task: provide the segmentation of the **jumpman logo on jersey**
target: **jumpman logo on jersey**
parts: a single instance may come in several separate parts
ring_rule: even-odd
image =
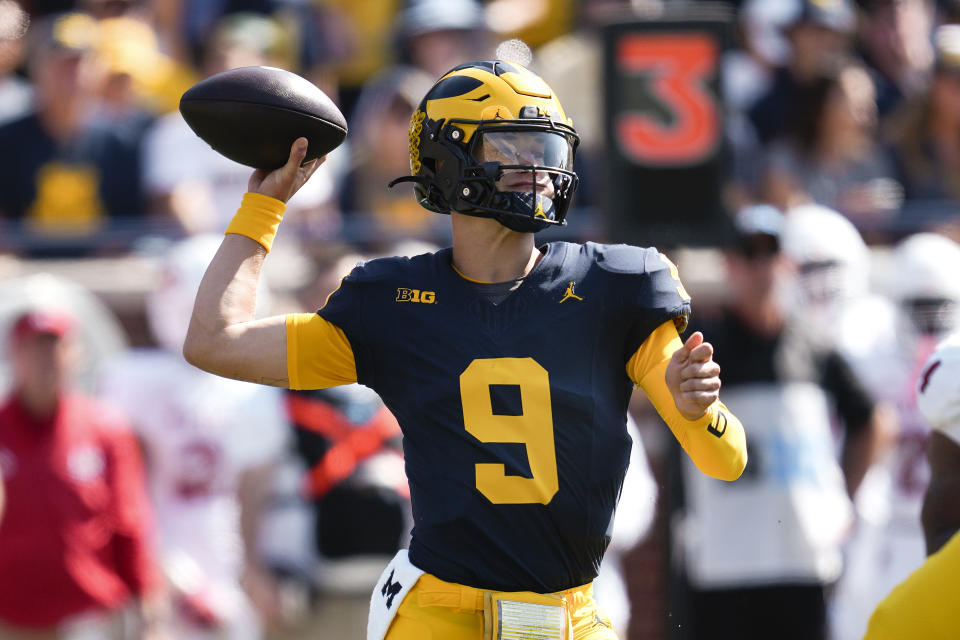
[[[594,618],[592,627],[601,626],[609,628],[611,627],[610,623],[601,618],[598,613],[594,612]]]
[[[570,282],[564,294],[559,303],[563,303],[569,299],[575,299],[583,302],[583,298],[575,294],[574,291],[575,282]]]

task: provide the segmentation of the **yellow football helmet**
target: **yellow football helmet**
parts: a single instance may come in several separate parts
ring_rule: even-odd
[[[552,90],[540,77],[517,63],[494,60],[473,62],[456,67],[440,78],[428,92],[412,116],[409,137],[411,175],[394,180],[390,185],[406,181],[415,182],[415,195],[422,206],[438,213],[454,212],[495,219],[512,230],[527,232],[538,231],[550,225],[563,224],[579,179],[572,169],[579,138]]]

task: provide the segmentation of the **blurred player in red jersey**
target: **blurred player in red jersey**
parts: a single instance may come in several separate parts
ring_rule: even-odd
[[[142,466],[136,442],[120,418],[101,405],[69,390],[69,375],[76,352],[73,338],[76,320],[64,310],[34,309],[22,312],[9,333],[13,390],[0,407],[0,474],[6,487],[6,505],[0,536],[0,639],[69,638],[81,633],[100,638],[130,637],[156,638],[160,632],[154,562],[147,542],[152,519],[144,488]],[[122,610],[133,600],[140,622],[135,636],[123,630]]]
[[[285,449],[287,432],[279,390],[210,376],[188,365],[179,354],[185,335],[190,308],[204,270],[218,247],[220,238],[200,233],[175,244],[164,254],[158,279],[146,298],[147,319],[159,348],[131,350],[103,367],[100,382],[100,397],[129,417],[145,452],[149,492],[157,518],[157,549],[167,582],[171,606],[168,631],[178,640],[255,640],[263,637],[265,625],[279,614],[276,585],[258,557],[259,528],[274,467]],[[262,286],[259,298],[263,306],[269,290]]]

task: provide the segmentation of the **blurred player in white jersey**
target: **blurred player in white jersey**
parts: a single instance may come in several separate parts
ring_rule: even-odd
[[[838,590],[836,613],[849,616],[849,633],[837,639],[861,638],[873,608],[895,586],[923,563],[925,556],[924,536],[920,521],[923,496],[930,478],[930,470],[925,453],[930,430],[917,405],[916,381],[937,342],[958,326],[960,303],[960,246],[946,237],[931,233],[918,233],[895,246],[888,266],[890,293],[897,310],[897,357],[887,365],[878,358],[874,368],[890,367],[891,378],[883,388],[897,408],[900,428],[895,445],[889,455],[880,460],[864,483],[858,500],[862,514],[870,513],[873,518],[862,527],[849,550],[847,583]]]
[[[927,455],[931,470],[931,479],[924,497],[922,520],[929,557],[924,564],[893,590],[877,608],[871,618],[865,640],[896,640],[902,638],[923,638],[927,640],[949,640],[956,638],[960,624],[960,610],[956,606],[957,589],[960,584],[960,537],[956,534],[960,526],[960,333],[953,333],[949,338],[940,343],[923,368],[916,382],[918,407],[933,430],[929,439]]]
[[[806,204],[792,208],[787,215],[783,235],[783,250],[796,269],[791,301],[794,313],[799,313],[806,324],[831,340],[848,361],[864,384],[874,391],[885,389],[892,383],[901,383],[905,375],[892,365],[891,358],[897,358],[897,308],[889,298],[870,291],[871,257],[869,249],[856,228],[847,218],[832,209],[816,204]]]
[[[803,207],[791,212],[785,233],[785,249],[791,254],[799,270],[798,308],[808,321],[830,336],[881,405],[896,408],[897,434],[892,446],[870,469],[856,495],[857,528],[846,549],[844,573],[835,592],[831,610],[831,624],[835,640],[860,640],[875,605],[897,584],[924,561],[924,543],[919,518],[922,496],[930,475],[924,455],[929,429],[917,410],[914,380],[937,340],[957,324],[957,305],[960,300],[960,284],[954,274],[960,273],[960,247],[945,237],[927,233],[917,234],[901,242],[890,255],[887,282],[889,301],[867,291],[869,253],[854,227],[840,215],[822,207]]]
[[[151,494],[155,504],[164,570],[171,588],[173,637],[180,639],[248,640],[262,637],[263,618],[277,615],[276,587],[267,571],[260,566],[256,551],[260,515],[268,492],[273,466],[285,449],[287,434],[281,398],[277,389],[211,376],[187,364],[180,355],[193,300],[204,271],[220,242],[219,236],[195,236],[174,246],[165,257],[160,283],[147,295],[148,318],[160,348],[133,351],[106,367],[101,384],[103,397],[126,413],[134,424],[145,450]]]
[[[953,538],[960,528],[960,332],[955,332],[938,345],[917,379],[918,407],[933,430],[928,444],[927,455],[931,470],[931,480],[925,493],[921,519],[926,539],[926,550],[928,554],[936,553]],[[955,574],[960,585],[960,570]]]

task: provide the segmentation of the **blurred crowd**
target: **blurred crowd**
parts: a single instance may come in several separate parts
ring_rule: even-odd
[[[603,94],[599,29],[617,9],[651,15],[668,3],[654,0],[385,0],[365,3],[334,0],[225,0],[214,2],[140,0],[4,1],[0,8],[0,216],[6,236],[0,247],[15,253],[130,251],[145,237],[219,231],[232,214],[247,172],[210,151],[186,126],[176,111],[180,94],[197,80],[232,67],[262,64],[290,69],[309,78],[333,97],[347,117],[351,135],[295,203],[298,244],[311,250],[335,240],[378,249],[401,237],[444,241],[446,227],[417,207],[406,188],[387,190],[383,184],[407,171],[405,132],[411,111],[435,78],[460,61],[515,54],[558,87],[582,137],[578,207],[585,216],[602,216]],[[728,154],[723,207],[731,213],[750,203],[766,202],[784,209],[809,201],[841,211],[872,243],[889,242],[934,221],[956,236],[948,214],[954,211],[960,167],[955,103],[960,99],[960,5],[950,0],[744,0],[730,3],[734,39],[724,56],[721,83]]]
[[[552,238],[619,242],[603,233],[604,124],[601,25],[613,15],[655,16],[665,2],[606,0],[0,0],[0,258],[35,261],[149,255],[156,267],[141,302],[147,330],[135,336],[100,299],[68,279],[42,276],[0,279],[0,387],[10,394],[0,409],[0,638],[235,638],[362,637],[372,583],[411,527],[398,425],[376,396],[360,385],[315,392],[289,392],[224,380],[191,369],[179,354],[199,280],[239,202],[251,170],[221,157],[193,134],[177,110],[179,95],[199,80],[226,69],[257,64],[286,68],[309,78],[335,100],[348,119],[349,136],[291,202],[275,246],[281,268],[297,265],[307,275],[276,296],[266,286],[257,304],[262,314],[316,310],[358,259],[387,253],[412,255],[448,243],[447,219],[420,208],[407,186],[388,190],[387,182],[409,172],[408,127],[413,110],[438,76],[460,62],[503,55],[528,64],[555,87],[583,140],[576,170],[583,180],[567,228]],[[751,459],[743,480],[722,486],[672,461],[662,425],[640,400],[634,408],[634,456],[599,593],[622,637],[859,639],[876,602],[925,560],[920,508],[929,473],[923,453],[929,429],[917,410],[914,382],[936,343],[960,325],[960,1],[946,0],[743,0],[724,3],[734,15],[735,38],[722,63],[724,146],[723,206],[735,231],[732,241],[684,261],[684,247],[671,247],[694,295],[694,324],[713,342],[724,373],[724,401],[746,426]],[[621,559],[656,525],[667,531],[663,618],[640,634]],[[58,559],[36,568],[47,544]]]
[[[496,40],[529,33],[534,46],[570,29],[575,6],[568,0],[532,3],[503,1],[482,5],[474,0],[345,2],[341,1],[246,0],[215,2],[132,0],[128,1],[22,2],[7,0],[0,4],[0,163],[0,222],[4,230],[3,250],[34,255],[99,253],[135,250],[144,237],[171,237],[222,230],[247,182],[248,170],[218,156],[192,133],[177,112],[179,96],[192,84],[221,70],[263,64],[292,70],[308,78],[332,96],[349,119],[350,137],[292,204],[297,213],[287,235],[296,236],[306,249],[345,239],[359,246],[379,248],[398,238],[444,239],[444,225],[418,207],[406,190],[385,190],[386,182],[408,171],[406,132],[411,111],[434,80],[456,62],[493,56]]]

